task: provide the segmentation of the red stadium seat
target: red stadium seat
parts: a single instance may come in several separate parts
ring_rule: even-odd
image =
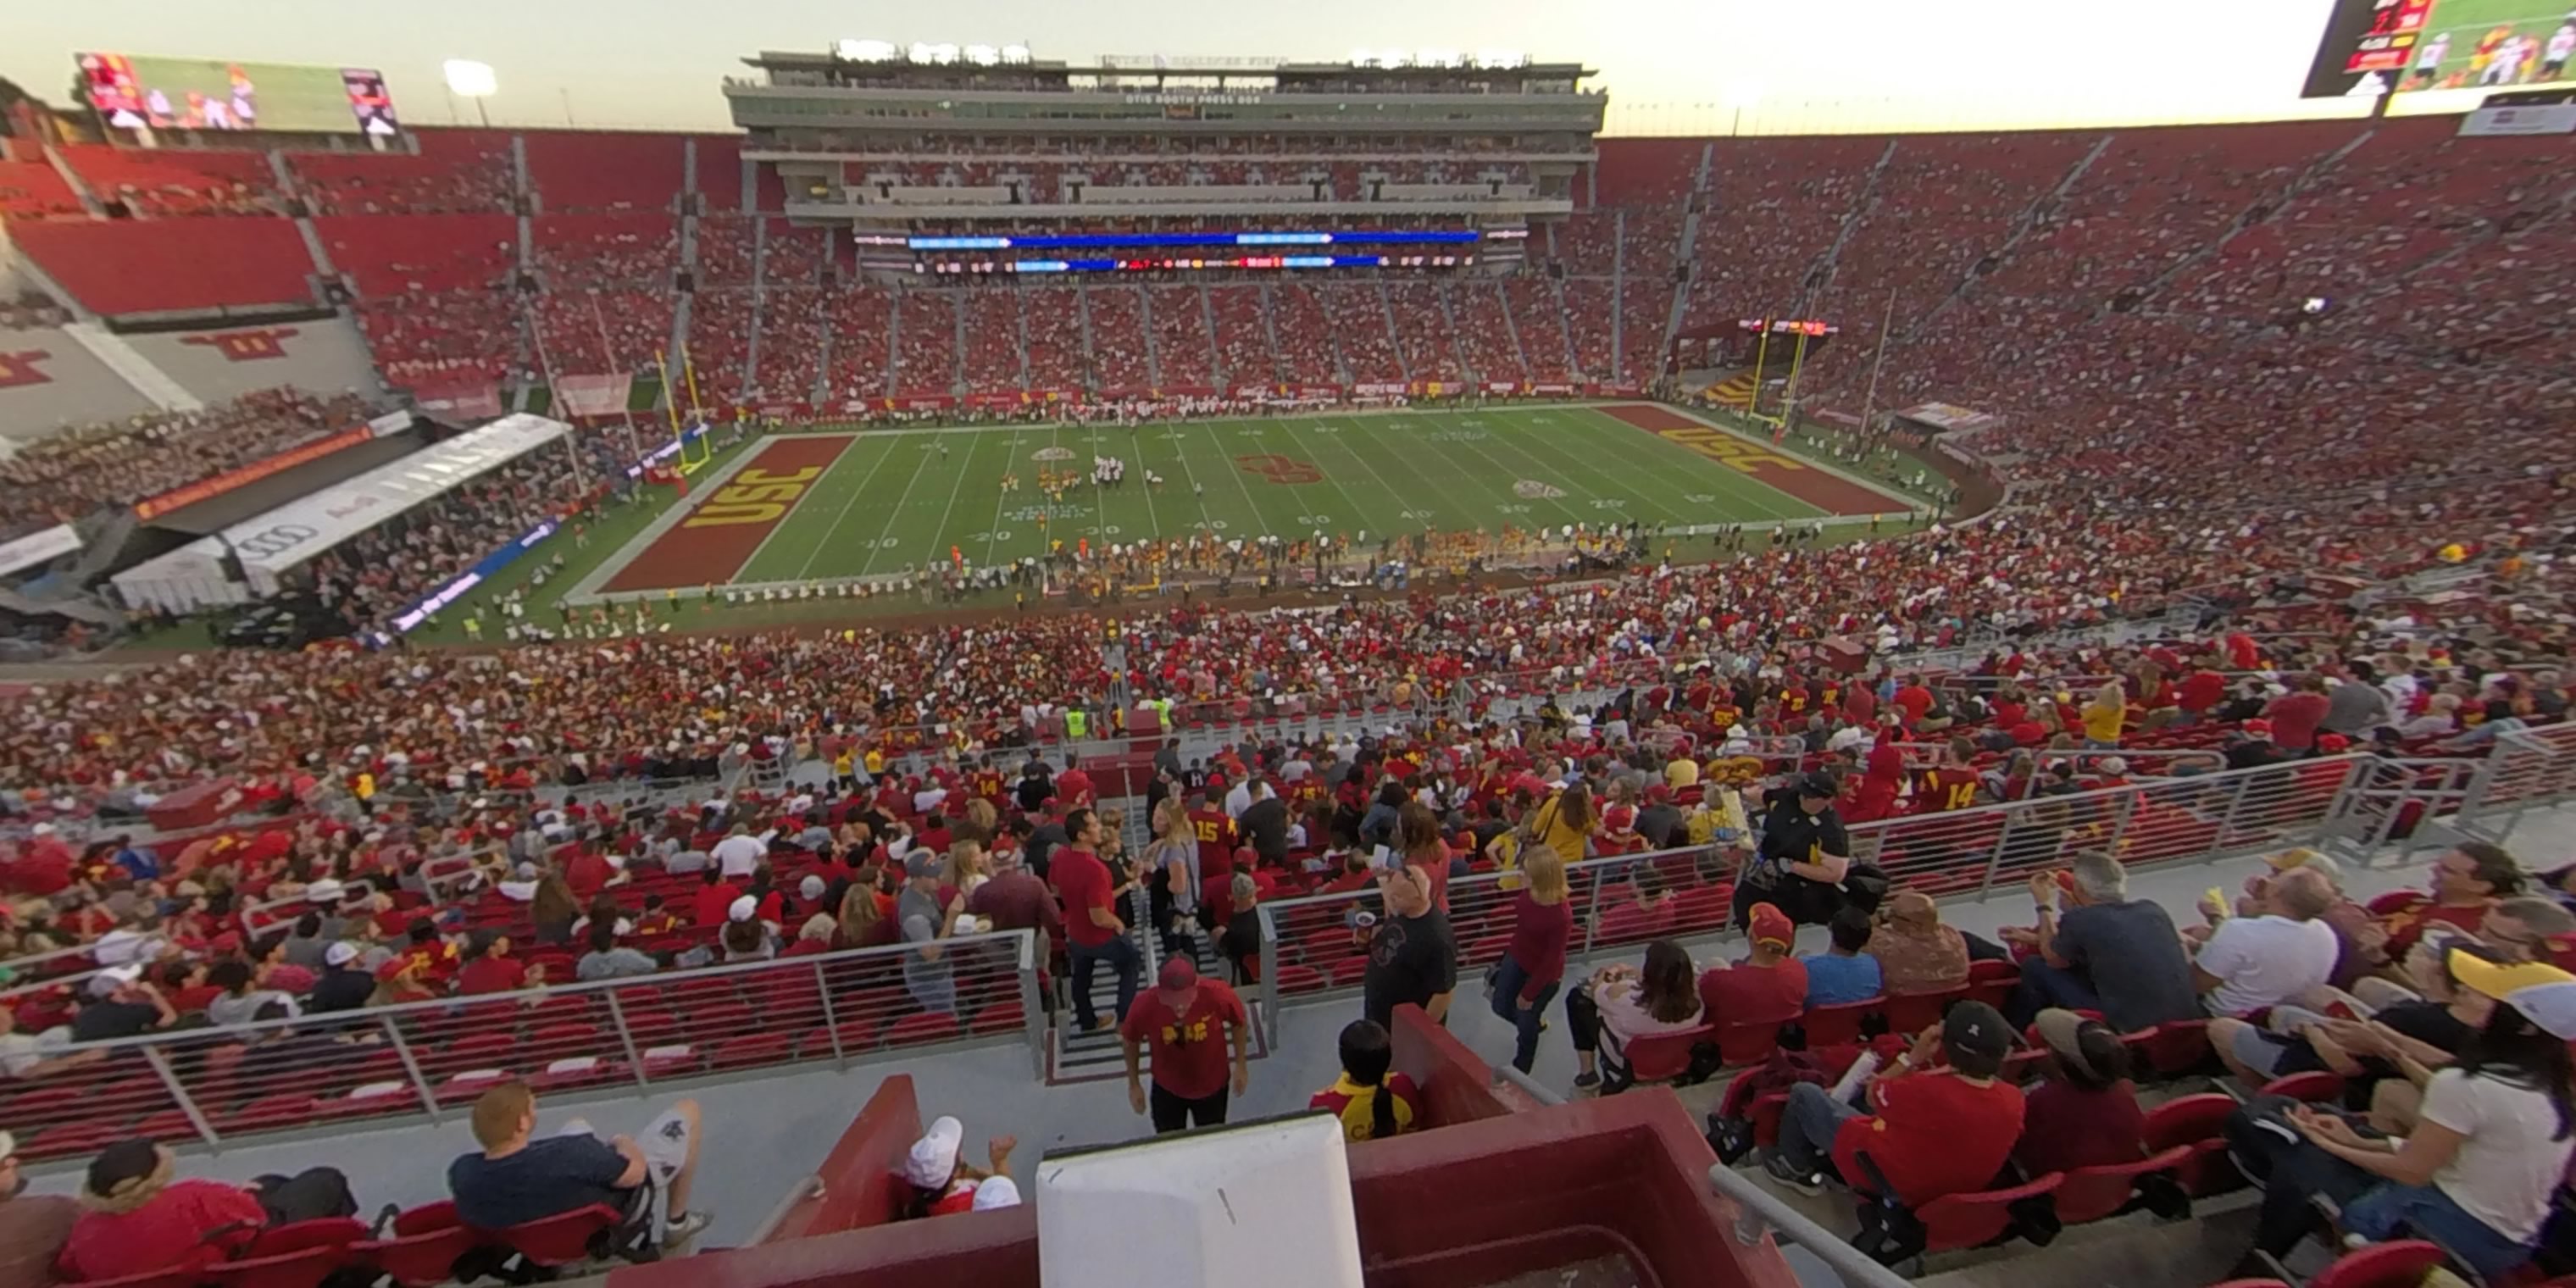
[[[1719,1031],[1712,1026],[1703,1025],[1679,1032],[1642,1037],[1630,1041],[1624,1050],[1632,1078],[1638,1083],[1663,1082],[1679,1076],[1689,1067],[1692,1046],[1713,1040]]]
[[[2185,1020],[2171,1022],[2124,1036],[2123,1041],[2131,1052],[2137,1067],[2158,1077],[2175,1077],[2198,1069],[2209,1059],[2210,1051],[2207,1020]]]
[[[2125,1210],[2136,1195],[2140,1182],[2158,1174],[2175,1174],[2188,1163],[2194,1151],[2191,1145],[2179,1145],[2133,1163],[2069,1169],[2053,1198],[2060,1221],[2070,1225],[2108,1218]]]
[[[2188,1195],[2199,1197],[2226,1192],[2246,1184],[2229,1157],[2223,1129],[2240,1102],[2223,1093],[2211,1092],[2178,1097],[2153,1107],[2143,1117],[2141,1136],[2144,1149],[2159,1154],[2177,1147],[2189,1147],[2192,1153],[2177,1169],[2177,1178]]]
[[[1938,1022],[1952,1004],[1970,998],[1969,990],[1964,987],[1934,993],[1889,995],[1881,1000],[1891,1032],[1909,1037]]]
[[[1879,998],[1851,1004],[1810,1008],[1800,1019],[1810,1049],[1854,1044],[1860,1041],[1862,1022],[1865,1016],[1883,1012],[1887,999]]]
[[[2012,1226],[2012,1205],[2026,1199],[2054,1193],[2062,1183],[2062,1174],[2050,1173],[2027,1183],[2007,1188],[1944,1196],[1914,1210],[1926,1233],[1925,1254],[1984,1246],[2004,1238]]]
[[[491,1233],[492,1240],[504,1244],[535,1265],[552,1268],[575,1264],[592,1258],[608,1233],[621,1223],[621,1213],[606,1204],[595,1204]]]
[[[2346,1089],[2345,1080],[2339,1075],[2326,1071],[2310,1071],[2277,1078],[2265,1084],[2258,1094],[2282,1096],[2309,1103],[2334,1103],[2340,1101]]]
[[[2430,1270],[2445,1264],[2447,1256],[2439,1245],[2419,1240],[2404,1240],[2371,1245],[2345,1254],[2310,1279],[2306,1288],[2416,1288]]]
[[[887,1046],[900,1046],[957,1037],[958,1028],[956,1019],[949,1015],[933,1013],[917,1013],[900,1018],[885,1030],[884,1041]]]

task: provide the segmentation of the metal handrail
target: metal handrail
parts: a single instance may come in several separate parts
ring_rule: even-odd
[[[567,995],[593,995],[616,999],[630,995],[659,994],[670,985],[749,977],[815,973],[833,966],[862,961],[895,960],[917,950],[917,944],[891,944],[781,959],[724,964],[617,979],[552,983],[535,988],[309,1014],[290,1019],[262,1021],[224,1027],[172,1030],[70,1045],[57,1054],[131,1051],[165,1051],[172,1048],[202,1046],[210,1040],[240,1041],[263,1034],[299,1029],[346,1028],[393,1023],[407,1019],[444,1018],[463,1008],[489,1009],[531,1005]],[[938,941],[943,948],[977,944],[1009,944],[1018,970],[1028,972],[1035,968],[1034,930],[1014,929],[954,936]],[[617,1018],[619,1035],[631,1039],[621,1013]]]
[[[1861,1252],[1848,1241],[1805,1216],[1748,1176],[1717,1162],[1709,1168],[1709,1184],[1718,1196],[1734,1204],[1738,1212],[1731,1232],[1734,1240],[1747,1247],[1758,1247],[1766,1237],[1798,1245],[1827,1266],[1847,1288],[1910,1288],[1909,1281]]]
[[[1959,857],[1984,865],[1975,889],[1942,896],[1944,902],[1987,898],[2000,886],[1999,877],[2017,883],[2027,878],[2030,854],[2016,851],[2024,820],[2035,818],[2043,835],[2060,829],[2052,819],[2091,818],[2107,822],[2107,829],[2083,844],[2117,855],[2140,828],[2135,800],[2143,793],[2184,800],[2204,810],[2215,829],[2192,859],[2321,843],[2345,828],[2359,808],[2359,785],[2384,762],[2372,755],[2352,754],[2143,783],[1846,825],[1855,860],[1884,857],[1889,839],[1947,842],[1961,836],[1977,836],[1977,853]],[[1666,860],[1697,861],[1752,849],[1759,835],[1757,831],[1733,843],[1675,847],[1636,854],[1589,858],[1566,865],[1568,876],[1588,904],[1578,911],[1577,941],[1568,945],[1569,957],[1586,958],[1607,946],[1600,937],[1603,891],[1619,888],[1616,875]],[[1321,923],[1295,924],[1299,910],[1336,910],[1377,897],[1373,887],[1265,901],[1255,908],[1262,924],[1262,1004],[1273,1040],[1279,1010],[1282,927],[1301,934]],[[2296,790],[2318,792],[2331,785],[2335,794],[2315,818],[2295,820],[2297,827],[2264,830],[2257,844],[2232,838],[2250,798]],[[1446,887],[1453,912],[1463,903],[1500,904],[1500,884],[1518,874],[1496,871],[1452,877]],[[1682,937],[1725,932],[1726,926],[1676,925],[1671,933]],[[1888,873],[1898,886],[1923,874],[1915,868]],[[2331,780],[2313,776],[2319,766],[2333,766],[2339,775]],[[2276,802],[2266,797],[2252,802],[2257,810]],[[1977,835],[1992,826],[1992,838]]]

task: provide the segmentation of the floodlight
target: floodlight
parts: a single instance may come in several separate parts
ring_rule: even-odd
[[[497,92],[497,81],[494,69],[488,64],[473,60],[449,59],[441,65],[448,91],[461,97],[472,98],[489,97]]]

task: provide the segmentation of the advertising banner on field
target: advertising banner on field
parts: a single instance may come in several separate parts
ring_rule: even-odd
[[[1490,394],[1500,394],[1507,395],[1515,392],[1519,387],[1518,382],[1504,381],[1489,381],[1484,384],[1484,391]]]
[[[1528,386],[1529,391],[1535,394],[1545,396],[1573,396],[1578,390],[1574,384],[1558,382],[1536,382]]]
[[[1354,384],[1351,389],[1355,395],[1366,397],[1384,397],[1408,394],[1410,386],[1401,382],[1364,382]]]
[[[429,617],[489,578],[553,535],[558,529],[557,522],[550,520],[538,524],[489,554],[466,572],[396,616],[393,625],[397,632],[407,634],[418,627]]]

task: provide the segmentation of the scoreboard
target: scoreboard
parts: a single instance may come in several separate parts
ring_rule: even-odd
[[[2385,95],[2439,89],[2506,91],[2566,84],[2571,57],[2576,55],[2576,12],[2556,0],[2336,0],[2309,69],[2302,96],[2374,98]]]
[[[2336,97],[2357,93],[2367,95],[2390,92],[2408,67],[2436,6],[2436,0],[2337,0],[2313,60],[2303,97]]]

